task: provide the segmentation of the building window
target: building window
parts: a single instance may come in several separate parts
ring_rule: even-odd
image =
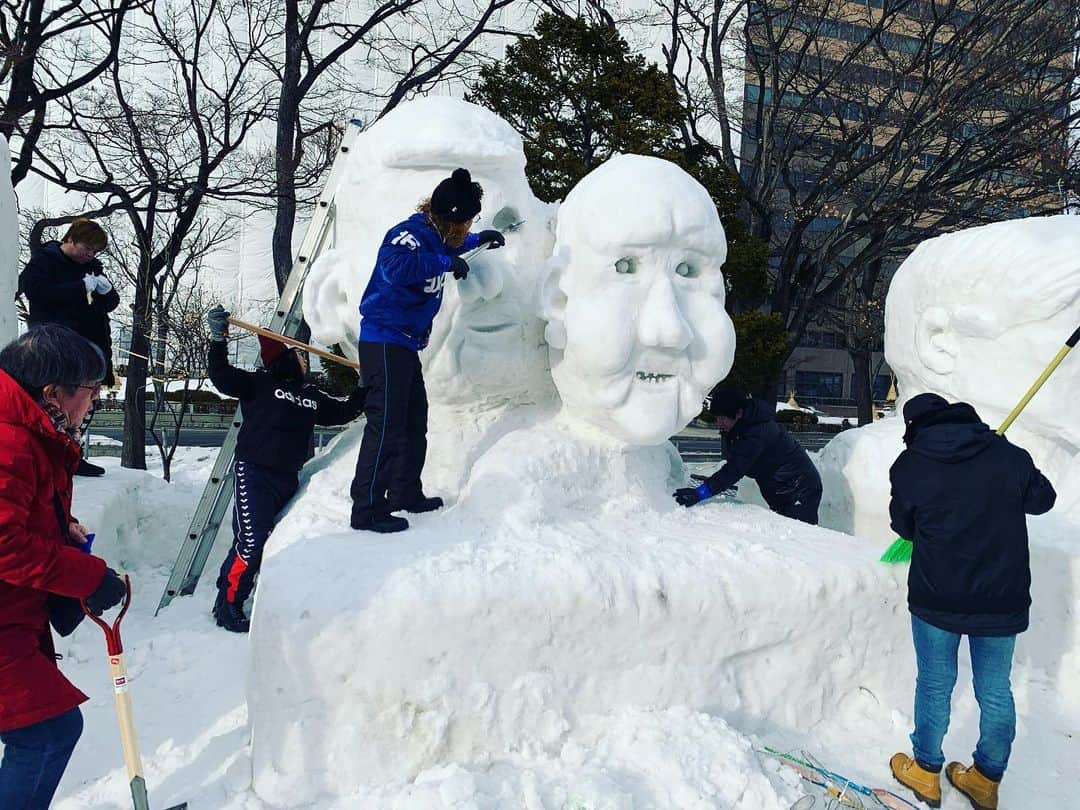
[[[833,399],[841,399],[843,395],[843,373],[837,372],[796,371],[795,378],[796,398]]]

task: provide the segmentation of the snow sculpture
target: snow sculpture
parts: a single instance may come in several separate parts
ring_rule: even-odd
[[[584,423],[627,445],[657,445],[679,431],[699,412],[704,395],[731,370],[735,341],[733,325],[724,308],[725,292],[721,268],[726,257],[726,238],[715,207],[704,187],[671,162],[638,155],[620,155],[609,160],[574,187],[559,211],[555,250],[541,294],[553,378],[564,405],[564,416],[580,424]]]
[[[487,110],[458,99],[429,96],[399,106],[356,138],[337,196],[336,247],[314,263],[304,292],[304,312],[316,340],[329,345],[338,343],[352,356],[359,329],[359,304],[387,229],[410,214],[455,167],[465,166],[484,189],[483,208],[473,228],[479,229],[523,222],[508,236],[505,248],[484,253],[470,260],[472,271],[466,281],[445,284],[443,304],[433,327],[430,343],[421,355],[430,400],[446,404],[532,400],[549,385],[535,298],[539,272],[551,249],[553,207],[541,202],[531,192],[524,173],[525,157],[520,136],[504,121]]]
[[[14,301],[18,274],[19,238],[16,200],[10,180],[11,168],[7,140],[0,134],[0,346],[5,345],[17,336],[17,319]]]
[[[952,401],[969,401],[992,428],[1001,422],[1080,323],[1080,222],[1065,215],[1000,222],[923,241],[894,274],[886,302],[885,355],[898,380],[899,410],[910,397],[930,390]],[[880,537],[888,536],[888,468],[902,449],[903,420],[893,418],[840,436],[821,453],[826,496],[822,511],[827,525]],[[1080,379],[1080,357],[1070,356],[1057,370],[1009,430],[1009,439],[1029,450],[1059,491],[1057,513],[1080,514],[1080,411],[1072,404]],[[874,464],[859,463],[858,457],[874,458]]]

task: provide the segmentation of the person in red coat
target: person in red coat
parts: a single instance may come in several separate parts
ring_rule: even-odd
[[[83,727],[79,705],[87,699],[58,669],[49,623],[64,604],[69,618],[72,600],[84,599],[95,615],[120,602],[126,590],[123,582],[101,559],[78,548],[86,542],[86,529],[71,515],[72,477],[80,459],[79,426],[98,391],[107,366],[100,350],[70,329],[54,324],[35,327],[0,351],[0,740],[5,745],[0,770],[0,809],[29,810],[48,807]]]

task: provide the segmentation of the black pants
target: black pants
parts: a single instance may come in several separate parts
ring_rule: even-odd
[[[298,473],[276,471],[250,462],[236,461],[234,465],[235,494],[233,516],[233,544],[221,568],[217,582],[218,588],[230,603],[241,606],[251,593],[259,570],[266,541],[276,522],[277,516],[296,492],[298,485]]]
[[[365,407],[366,424],[350,491],[353,502],[353,517],[361,519],[387,513],[393,509],[414,502],[423,496],[421,476],[426,456],[428,404],[418,353],[398,344],[361,341],[358,345],[358,358],[368,392]]]
[[[820,481],[816,482],[799,482],[794,489],[766,496],[766,500],[771,510],[783,516],[812,525],[818,525],[818,512],[822,495]]]

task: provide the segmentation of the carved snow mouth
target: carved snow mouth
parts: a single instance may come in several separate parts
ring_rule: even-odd
[[[662,383],[674,378],[673,374],[652,373],[652,372],[637,371],[635,375],[637,380],[650,383]]]
[[[511,322],[506,323],[484,324],[473,324],[468,327],[470,331],[482,333],[492,333],[499,332],[515,328],[518,324]]]

